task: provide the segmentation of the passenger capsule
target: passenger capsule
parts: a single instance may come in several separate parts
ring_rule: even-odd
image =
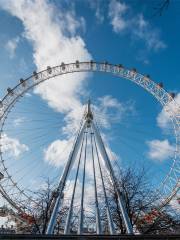
[[[75,64],[76,64],[76,68],[79,68],[79,61],[77,60]]]
[[[132,68],[132,70],[131,71],[136,73],[137,72],[136,68]]]
[[[94,61],[92,59],[90,62],[90,67],[93,68]]]
[[[144,79],[143,77],[144,81],[149,82],[150,76],[151,75],[146,74],[148,75],[144,75]]]
[[[36,71],[34,71],[33,74],[35,79],[37,80],[38,79],[38,75]]]
[[[106,70],[108,65],[108,62],[106,61],[104,61],[103,64],[104,69]]]
[[[168,94],[171,96],[174,100],[175,96],[175,93],[172,92]]]
[[[1,100],[0,102],[0,108],[4,107],[3,106],[3,102]]]
[[[161,82],[157,84],[159,88],[163,88],[163,83]]]
[[[20,84],[21,83],[24,88],[26,84],[26,83],[24,79],[21,78],[20,80]]]
[[[52,72],[52,68],[49,66],[47,66],[47,70],[48,74],[51,74]]]
[[[123,67],[123,65],[122,64],[118,64],[119,69],[122,69]]]
[[[62,61],[61,66],[62,70],[65,70],[65,65]]]
[[[7,90],[8,94],[13,95],[13,90],[11,88],[7,88]]]

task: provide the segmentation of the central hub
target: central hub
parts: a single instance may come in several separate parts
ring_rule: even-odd
[[[93,119],[93,115],[91,109],[91,105],[90,107],[91,103],[89,99],[87,109],[87,114],[86,112],[85,118],[87,123],[87,127],[89,128],[91,124],[91,122]]]

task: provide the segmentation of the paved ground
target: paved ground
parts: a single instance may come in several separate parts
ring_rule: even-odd
[[[141,240],[172,240],[180,240],[180,235],[123,235],[119,236],[115,235],[114,236],[102,235],[96,235],[92,236],[86,235],[79,236],[75,235],[64,236],[64,235],[55,236],[49,235],[17,235],[19,234],[14,235],[7,234],[5,235],[0,235],[0,239],[8,240],[12,239],[17,240],[23,239],[28,240],[45,240],[43,239],[50,240],[54,240],[58,239],[61,240],[94,240],[92,239],[101,240],[137,240],[143,239]]]

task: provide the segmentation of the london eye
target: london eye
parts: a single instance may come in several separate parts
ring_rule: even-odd
[[[132,233],[133,229],[129,221],[123,201],[123,194],[120,187],[117,183],[117,179],[112,162],[115,162],[108,149],[100,127],[102,119],[101,113],[93,105],[93,99],[86,104],[78,111],[79,119],[76,129],[73,129],[73,133],[66,141],[58,138],[60,134],[59,129],[62,128],[62,122],[58,119],[63,119],[62,115],[53,111],[41,100],[41,104],[36,109],[36,103],[38,95],[34,93],[35,89],[42,84],[53,81],[58,77],[60,82],[62,76],[86,72],[90,72],[94,74],[111,75],[117,79],[128,80],[137,85],[154,97],[169,117],[172,128],[171,137],[174,142],[174,148],[173,155],[161,179],[155,179],[156,185],[157,186],[155,190],[160,197],[157,201],[156,213],[161,209],[168,205],[175,196],[179,190],[180,162],[180,108],[174,98],[174,94],[165,91],[162,83],[155,83],[149,76],[138,73],[136,69],[128,69],[120,64],[115,65],[107,62],[94,62],[96,61],[82,62],[77,61],[69,64],[62,63],[58,66],[52,67],[48,66],[47,69],[40,72],[35,72],[29,77],[25,79],[20,79],[19,83],[13,88],[8,88],[7,93],[0,102],[0,191],[3,197],[13,208],[21,220],[27,221],[24,216],[30,216],[32,207],[37,204],[36,197],[38,187],[43,185],[45,177],[49,176],[53,179],[56,196],[54,199],[53,207],[47,231],[47,233],[52,233],[56,224],[58,212],[62,208],[63,204],[68,206],[67,214],[65,214],[63,233],[67,235],[71,231],[70,227],[73,219],[74,222],[78,221],[75,231],[79,234],[83,233],[86,220],[89,219],[92,230],[98,234],[102,233],[102,217],[99,211],[100,199],[99,194],[102,194],[107,213],[109,233],[113,234],[116,232],[110,212],[104,173],[106,173],[113,185],[118,197],[118,203],[120,207],[126,229],[128,233]],[[50,153],[52,149],[56,152],[56,158],[61,155],[61,163],[55,162]],[[88,189],[92,191],[86,199],[87,194],[86,189],[87,185],[86,180],[89,178],[92,184]],[[129,146],[127,140],[130,129],[128,130],[124,140],[126,147],[133,150],[133,146]],[[62,147],[57,151],[56,145],[60,142]],[[12,150],[14,156],[17,157],[16,165],[12,156]],[[42,154],[45,156],[45,161],[40,161]],[[61,175],[59,172],[59,166],[63,169]],[[47,158],[50,163],[47,168]],[[14,125],[12,128],[12,121],[14,121]],[[142,128],[140,133],[142,138]],[[9,148],[10,144],[13,148]]]

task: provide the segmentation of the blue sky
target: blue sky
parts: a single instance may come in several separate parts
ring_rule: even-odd
[[[1,98],[5,95],[7,87],[12,87],[16,85],[20,78],[25,78],[31,75],[34,70],[42,70],[49,66],[54,66],[64,62],[73,62],[77,59],[83,61],[87,60],[108,61],[115,64],[120,63],[129,68],[135,67],[140,73],[149,74],[155,82],[163,82],[166,90],[176,92],[176,101],[180,102],[179,66],[180,44],[180,35],[178,31],[180,27],[179,15],[180,11],[180,1],[172,0],[168,9],[164,11],[162,16],[156,15],[154,9],[160,1],[125,1],[121,0],[101,1],[85,1],[81,0],[73,1],[43,1],[39,0],[29,1],[22,1],[0,0],[0,61],[1,83],[0,94]],[[105,141],[111,150],[111,154],[116,157],[122,167],[132,166],[139,169],[143,166],[150,169],[149,175],[153,185],[157,186],[167,174],[172,162],[175,141],[172,135],[171,127],[167,116],[155,99],[142,89],[129,81],[102,74],[74,74],[67,77],[61,77],[40,85],[23,98],[12,111],[6,123],[4,140],[10,147],[3,147],[10,173],[26,188],[30,186],[35,189],[37,182],[42,183],[43,176],[58,177],[67,158],[67,154],[70,149],[71,136],[79,121],[84,105],[89,97],[91,98],[96,112],[98,120],[101,124]]]

